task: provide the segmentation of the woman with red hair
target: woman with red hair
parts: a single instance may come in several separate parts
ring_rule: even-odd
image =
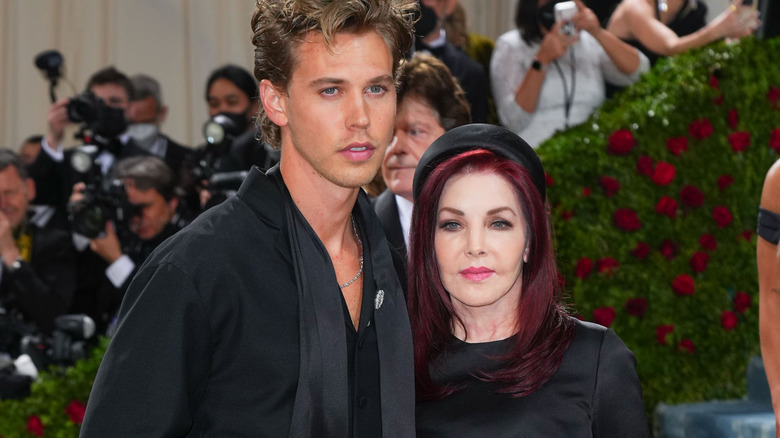
[[[553,249],[545,193],[545,177],[541,162],[531,147],[512,132],[498,126],[477,124],[458,127],[440,136],[423,155],[417,167],[413,188],[415,199],[410,242],[409,308],[415,347],[415,371],[417,395],[417,436],[490,436],[643,437],[649,434],[634,357],[614,332],[599,325],[579,321],[568,314],[563,305]]]

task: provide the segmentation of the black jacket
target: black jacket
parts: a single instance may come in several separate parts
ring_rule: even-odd
[[[120,309],[118,329],[103,360],[89,401],[81,437],[183,436],[288,437],[299,378],[299,303],[293,261],[281,193],[275,184],[254,167],[236,196],[200,215],[193,223],[157,248],[142,267],[131,284]],[[383,307],[374,313],[379,350],[382,403],[382,429],[385,436],[413,436],[414,399],[411,336],[408,324],[388,328],[382,317],[383,312],[405,311],[405,304],[387,251],[386,261],[373,263],[375,287],[386,290]],[[358,211],[367,224],[365,244],[387,244],[365,196],[361,195]],[[393,330],[403,333],[409,344],[392,352],[381,349],[387,333]],[[386,380],[386,373],[393,368],[409,379]],[[345,374],[348,361],[337,355],[332,360],[342,361]]]

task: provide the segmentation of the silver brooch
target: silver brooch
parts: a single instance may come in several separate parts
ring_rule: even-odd
[[[384,300],[384,296],[385,294],[384,290],[380,289],[381,290],[378,290],[374,301],[375,307],[378,310],[382,305]]]

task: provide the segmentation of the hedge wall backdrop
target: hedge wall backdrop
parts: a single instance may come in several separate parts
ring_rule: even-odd
[[[757,212],[764,175],[780,152],[780,41],[747,39],[737,44],[720,43],[660,62],[638,83],[608,102],[585,123],[553,137],[538,149],[548,175],[548,196],[551,204],[559,264],[573,306],[581,318],[614,328],[636,356],[648,411],[660,401],[673,403],[741,397],[745,392],[745,372],[750,357],[759,353],[757,272],[755,258]]]
[[[581,318],[612,327],[636,355],[648,411],[658,402],[674,403],[740,397],[745,393],[745,371],[749,358],[759,352],[755,239],[757,209],[764,175],[780,153],[780,40],[764,41],[746,39],[735,45],[719,44],[662,61],[637,84],[627,89],[594,114],[588,122],[553,137],[538,149],[548,173],[548,197],[551,203],[559,263],[572,306]],[[90,358],[68,369],[44,372],[25,400],[0,401],[0,437],[77,437],[89,392],[107,341],[103,339]]]

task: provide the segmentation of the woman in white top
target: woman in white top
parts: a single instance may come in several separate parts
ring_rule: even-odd
[[[634,82],[650,67],[647,58],[637,50],[602,28],[595,14],[579,0],[574,0],[578,10],[571,20],[574,27],[572,36],[564,32],[564,23],[555,21],[553,8],[561,0],[519,0],[515,22],[519,28],[499,36],[491,60],[491,76],[494,96],[501,124],[524,138],[531,146],[536,147],[559,130],[583,122],[605,99],[605,79],[616,85],[625,86]]]

